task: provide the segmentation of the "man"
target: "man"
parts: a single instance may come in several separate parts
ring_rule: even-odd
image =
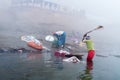
[[[58,31],[52,34],[57,38],[57,44],[56,42],[57,47],[64,47],[65,46],[66,34],[64,31]]]
[[[87,47],[88,53],[87,57],[87,61],[92,61],[93,57],[94,59],[95,52],[93,43],[90,37],[91,36],[86,36],[84,40],[83,38],[83,42],[85,42]]]

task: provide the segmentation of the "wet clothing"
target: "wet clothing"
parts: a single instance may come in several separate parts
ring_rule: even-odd
[[[87,61],[92,61],[92,60],[94,57],[95,53],[93,44],[92,40],[85,40],[85,42],[87,47],[88,53],[87,57]]]
[[[66,34],[64,31],[58,31],[54,33],[54,35],[57,39],[57,44],[55,44],[59,47],[63,45],[64,46],[65,46]]]
[[[90,50],[94,50],[93,44],[92,40],[85,40],[85,41],[88,51]]]
[[[88,53],[87,57],[87,61],[92,61],[93,57],[94,59],[95,51],[93,50],[89,50]]]

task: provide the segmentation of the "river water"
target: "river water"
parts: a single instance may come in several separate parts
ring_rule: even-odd
[[[120,55],[119,46],[116,44],[110,43],[112,44],[105,43],[96,46],[96,55],[94,58],[93,62],[87,63],[86,62],[86,54],[83,56],[81,62],[78,63],[64,62],[61,60],[64,58],[60,57],[56,57],[55,58],[54,53],[50,52],[38,53],[29,52],[31,53],[0,53],[0,80],[119,80],[120,76],[119,70],[120,64]]]

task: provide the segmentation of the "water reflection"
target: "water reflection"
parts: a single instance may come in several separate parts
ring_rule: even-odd
[[[43,57],[45,63],[51,61],[52,61],[52,54],[49,52],[44,52],[46,53],[42,53]]]
[[[35,53],[31,52],[33,53],[28,53],[27,55],[27,59],[30,60],[37,59],[42,57],[42,54],[38,53]]]
[[[63,65],[63,57],[56,57],[55,55],[54,63],[54,67],[55,65],[56,69],[61,70],[64,68]]]
[[[43,55],[43,59],[45,67],[52,67],[53,61],[51,52],[46,52],[41,55]]]
[[[26,54],[26,58],[29,62],[29,60],[33,62],[35,61],[35,62],[39,61],[44,63],[41,64],[45,66],[44,67],[48,68],[52,68],[60,70],[64,69],[63,68],[63,59],[64,57],[54,55],[54,51],[53,53],[49,52],[41,53],[32,53],[34,52]],[[25,58],[25,55],[24,56]]]
[[[67,63],[63,62],[63,58],[65,58],[66,56],[64,57],[60,56],[56,56],[55,57],[54,52],[46,52],[42,53],[38,52],[32,52],[28,53],[23,53],[7,54],[9,53],[4,54],[1,56],[0,57],[0,80],[49,80],[47,79],[51,80],[60,80],[58,79],[62,78],[62,80],[68,80],[66,79],[72,80],[76,80],[74,79],[73,79],[73,75],[76,79],[76,75],[75,77],[74,74],[79,72],[76,72],[75,68],[73,70],[73,66],[74,67],[78,66],[79,64],[74,65],[76,64]],[[67,57],[71,57],[72,56],[67,56]],[[66,75],[66,77],[64,76],[61,75]],[[76,70],[78,71],[78,69]],[[56,78],[57,76],[57,79]],[[58,78],[59,77],[61,78]]]
[[[93,69],[93,61],[88,61],[86,64],[86,70],[85,70],[81,72],[79,77],[80,79],[81,80],[92,80],[93,76],[92,77],[92,72],[91,72]]]

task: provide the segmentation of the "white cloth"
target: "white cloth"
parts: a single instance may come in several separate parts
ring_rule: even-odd
[[[65,59],[62,60],[66,62],[70,62],[77,63],[81,61],[77,58],[78,57],[73,56],[72,57]]]
[[[42,45],[42,43],[34,37],[32,36],[21,36],[21,40],[28,42],[33,42],[39,45]]]
[[[45,38],[46,41],[53,42],[55,39],[53,36],[49,35],[48,34]]]
[[[55,34],[61,35],[65,32],[63,31],[59,31],[55,32]]]
[[[67,51],[63,50],[59,50],[59,53],[65,53],[65,55],[71,54]]]

